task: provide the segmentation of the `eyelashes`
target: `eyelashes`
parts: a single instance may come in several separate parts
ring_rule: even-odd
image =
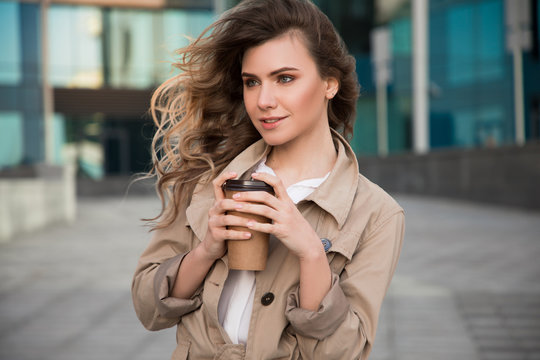
[[[295,77],[290,75],[282,74],[277,76],[277,82],[281,84],[287,84],[295,80]],[[260,83],[261,82],[256,79],[252,78],[246,78],[244,81],[244,86],[248,88],[250,88],[260,84]]]
[[[293,81],[294,79],[294,77],[289,75],[279,75],[278,77],[278,81],[281,83],[288,83]]]
[[[258,83],[259,82],[254,79],[245,79],[244,82],[244,86],[249,88],[257,85]]]

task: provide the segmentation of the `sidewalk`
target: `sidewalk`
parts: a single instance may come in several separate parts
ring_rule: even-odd
[[[540,359],[540,213],[436,199],[402,196],[397,198],[405,209],[407,226],[404,246],[398,268],[381,313],[379,330],[371,360],[444,360],[448,359],[477,360],[525,360]]]
[[[375,347],[370,360],[443,360],[540,359],[540,232],[540,213],[418,197],[398,196],[398,200],[406,210],[407,228],[404,246],[397,272],[383,307]],[[0,244],[0,360],[125,359],[169,359],[175,345],[175,329],[153,333],[146,331],[135,317],[130,300],[130,281],[138,257],[150,237],[138,219],[155,215],[160,204],[155,198],[138,197],[126,199],[83,199],[79,201],[78,218],[74,224],[51,227],[40,232],[19,237],[6,244]]]

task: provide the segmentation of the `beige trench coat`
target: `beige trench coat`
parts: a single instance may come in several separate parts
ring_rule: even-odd
[[[357,162],[352,149],[337,133],[333,134],[339,157],[328,178],[319,188],[296,206],[320,236],[332,240],[327,256],[333,274],[332,287],[315,313],[298,307],[299,263],[278,240],[270,251],[266,270],[256,273],[256,290],[248,336],[247,345],[232,344],[218,320],[218,304],[228,272],[227,255],[215,262],[202,285],[191,299],[177,299],[169,296],[183,257],[203,239],[207,230],[208,211],[214,200],[212,185],[198,186],[187,209],[182,210],[177,220],[167,228],[154,232],[150,244],[140,258],[132,283],[132,294],[135,311],[143,325],[150,330],[157,330],[177,325],[177,347],[171,359],[255,359],[367,359],[374,340],[380,307],[397,263],[404,234],[404,214],[399,205],[381,189],[359,174]],[[225,171],[234,171],[249,177],[250,171],[270,150],[262,140],[247,149],[231,162]]]

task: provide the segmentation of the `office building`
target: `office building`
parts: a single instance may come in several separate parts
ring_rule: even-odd
[[[362,89],[352,144],[358,155],[362,171],[389,190],[459,197],[499,203],[540,208],[540,198],[532,193],[540,176],[539,140],[540,136],[540,0],[315,0],[316,4],[330,17],[357,61],[357,72]],[[134,0],[64,0],[28,1],[0,1],[0,39],[3,46],[0,56],[0,197],[0,214],[21,212],[39,199],[42,209],[61,208],[55,219],[74,217],[75,189],[82,195],[123,194],[132,175],[146,170],[151,166],[149,148],[154,126],[147,112],[151,93],[159,83],[173,75],[174,50],[188,43],[190,37],[196,37],[223,11],[235,4],[236,0]],[[26,227],[6,215],[4,233],[10,234]],[[47,222],[45,214],[36,217],[35,226]]]

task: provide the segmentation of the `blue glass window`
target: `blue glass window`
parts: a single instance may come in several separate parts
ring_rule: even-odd
[[[150,12],[134,10],[116,9],[110,13],[110,33],[109,60],[111,85],[115,87],[148,88],[165,80],[173,75],[175,70],[170,66],[175,59],[174,54],[176,50],[188,44],[190,38],[196,38],[213,21],[213,12],[207,11],[167,10],[160,12]]]
[[[48,14],[49,60],[50,81],[53,86],[64,87],[74,87],[97,88],[103,86],[102,45],[102,19],[100,10],[96,7],[55,5],[50,7]]]
[[[504,37],[504,23],[503,6],[502,2],[497,0],[485,2],[478,5],[478,25],[479,23],[478,35],[479,39],[477,40],[478,48],[478,59],[479,65],[477,68],[479,78],[486,80],[498,79],[503,75],[504,49],[505,38]]]
[[[21,113],[13,111],[0,111],[0,168],[17,165],[22,161],[24,149],[23,134],[23,118]]]
[[[448,67],[448,80],[451,85],[463,85],[481,81],[487,81],[501,78],[504,73],[504,32],[503,3],[499,0],[490,0],[492,1],[473,2],[452,7],[447,14]]]
[[[474,55],[475,51],[474,30],[474,4],[466,4],[451,9],[448,14],[448,57],[449,65],[448,74],[450,83],[456,84],[471,83],[474,79]]]
[[[10,85],[14,85],[19,83],[21,79],[21,63],[20,44],[21,40],[20,33],[20,24],[19,5],[15,2],[0,2],[0,44],[2,44],[2,49],[0,52],[0,84]]]
[[[411,53],[412,40],[411,37],[412,32],[411,25],[411,18],[402,18],[395,21],[390,24],[392,37],[392,51],[395,56],[405,55],[410,57]]]

